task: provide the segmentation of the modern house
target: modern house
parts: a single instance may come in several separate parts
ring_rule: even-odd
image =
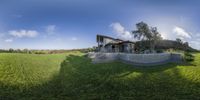
[[[120,39],[117,39],[110,37],[102,35],[98,35],[97,34],[98,52],[90,52],[88,53],[88,57],[92,59],[93,63],[98,63],[114,61],[121,61],[135,65],[140,66],[151,66],[164,64],[172,62],[182,62],[182,55],[177,53],[152,53],[146,52],[148,49],[145,51],[139,54],[136,53],[138,53],[137,48],[138,42],[124,41]],[[141,47],[145,46],[142,43]],[[143,40],[142,42],[144,42]]]
[[[97,35],[98,51],[101,52],[121,52],[130,53],[134,53],[134,45],[135,43],[130,41],[126,41],[119,39],[117,39],[110,37],[102,35]]]

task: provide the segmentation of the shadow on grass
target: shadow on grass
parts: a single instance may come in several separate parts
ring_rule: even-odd
[[[161,66],[157,66],[148,68],[138,67],[134,67],[130,65],[117,62],[97,64],[92,64],[90,59],[86,58],[82,56],[78,56],[70,55],[62,62],[59,74],[53,77],[52,80],[44,84],[32,87],[26,89],[22,88],[23,89],[12,86],[0,85],[0,99],[11,99],[15,100],[18,99],[23,100],[32,99],[37,100],[42,99],[55,100],[53,99],[62,100],[64,99],[75,100],[125,100],[130,99],[128,100],[139,99],[137,100],[146,99],[153,99],[151,100],[160,99],[168,99],[172,100],[183,99],[187,100],[190,99],[194,100],[200,99],[200,84],[197,82],[193,82],[181,74],[180,69],[176,66],[188,66],[188,64],[169,64]]]

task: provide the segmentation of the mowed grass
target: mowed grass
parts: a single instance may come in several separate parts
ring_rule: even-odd
[[[150,67],[144,67],[134,66],[126,64],[120,62],[116,62],[97,64],[92,64],[90,59],[84,57],[84,54],[77,52],[71,52],[73,53],[63,54],[40,55],[20,54],[0,54],[0,99],[4,100],[8,99],[9,100],[57,100],[136,100],[158,100],[162,99],[167,100],[200,100],[200,54],[196,53],[195,56],[195,61],[190,63],[176,64],[169,64],[160,66]]]

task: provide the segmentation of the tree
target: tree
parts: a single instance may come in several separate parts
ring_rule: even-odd
[[[176,46],[178,49],[187,50],[189,47],[189,43],[187,42],[183,42],[180,38],[176,38]]]
[[[154,50],[155,48],[156,43],[161,40],[162,40],[161,34],[159,33],[156,27],[152,27],[151,29],[152,35],[151,43],[152,41],[151,45],[152,44],[151,48],[152,47],[151,49]]]
[[[183,43],[184,49],[185,50],[187,50],[189,48],[189,44],[190,43],[187,42]]]
[[[132,34],[135,36],[133,37],[143,41],[146,40],[150,43],[148,43],[150,46],[151,51],[154,51],[156,42],[162,39],[161,34],[158,32],[156,27],[149,27],[148,24],[147,24],[143,22],[140,22],[136,24],[136,26],[137,30],[133,31],[132,30]]]
[[[28,49],[27,49],[23,49],[23,53],[27,53],[28,55],[29,51]]]
[[[182,44],[183,43],[181,39],[180,38],[176,38],[176,42]]]
[[[134,36],[134,38],[138,38],[140,40],[148,40],[152,37],[151,32],[149,27],[146,23],[142,22],[140,22],[136,24],[136,26],[137,30],[133,31],[132,32]]]
[[[19,49],[15,50],[15,52],[19,53],[23,52]]]
[[[133,37],[139,39],[137,40],[142,40],[139,44],[139,50],[140,52],[146,49],[146,48],[144,47],[148,45],[145,43],[148,43],[143,40],[149,40],[151,38],[151,34],[149,26],[145,23],[144,22],[140,22],[136,24],[136,26],[137,30],[132,31],[132,34],[135,36]]]
[[[9,51],[9,53],[13,53],[14,51],[15,50],[11,48],[7,51]]]

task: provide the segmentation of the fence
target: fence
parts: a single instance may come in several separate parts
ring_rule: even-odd
[[[121,53],[88,53],[88,57],[91,58],[94,63],[100,63],[113,61],[117,60],[136,65],[145,65],[143,66],[156,65],[163,64],[171,62],[180,62],[182,61],[182,57],[181,54],[162,53],[148,54],[137,54]]]

